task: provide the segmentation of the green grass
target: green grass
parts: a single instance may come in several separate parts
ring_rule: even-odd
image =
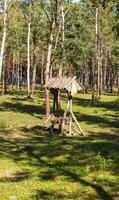
[[[30,102],[25,100],[24,92],[12,93],[11,94],[0,98],[0,200],[51,200],[56,199],[67,200],[71,199],[78,200],[90,200],[99,199],[110,200],[119,195],[119,144],[119,102],[116,96],[103,96],[100,102],[97,106],[93,107],[90,106],[90,95],[79,94],[74,99],[73,110],[85,133],[85,137],[75,136],[70,136],[70,137],[54,135],[50,133],[35,129],[33,127],[42,125],[45,117],[44,112],[44,96],[42,92],[39,92],[35,98],[35,100]],[[63,94],[62,103],[62,109],[64,109],[66,104],[66,96]]]

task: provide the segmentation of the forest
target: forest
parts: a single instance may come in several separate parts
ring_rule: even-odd
[[[119,2],[116,0],[0,0],[0,200],[55,200],[59,199],[64,200],[91,200],[96,199],[103,200],[119,200],[119,168],[118,170],[119,157],[118,153],[119,149],[119,58]]]

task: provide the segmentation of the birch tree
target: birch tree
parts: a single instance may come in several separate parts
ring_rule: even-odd
[[[50,33],[48,45],[47,56],[46,66],[45,77],[45,83],[47,83],[49,79],[50,72],[51,58],[53,44],[54,38],[53,36],[56,24],[57,17],[57,13],[58,1],[56,0],[54,0],[53,3],[54,4],[53,9],[53,14],[51,18],[50,25]],[[46,112],[46,116],[48,117],[50,113],[50,93],[48,89],[46,87],[45,92],[45,96]]]
[[[28,93],[27,98],[30,98],[31,93],[30,82],[30,42],[31,28],[31,1],[29,7],[29,11],[28,26],[28,30],[27,45],[27,85]]]
[[[0,55],[0,80],[1,82],[2,74],[3,60],[4,56],[5,44],[6,40],[7,28],[7,14],[8,4],[8,0],[4,0],[3,7],[3,32],[2,41]]]

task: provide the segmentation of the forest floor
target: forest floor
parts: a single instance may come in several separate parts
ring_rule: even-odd
[[[15,92],[8,95],[0,97],[0,200],[63,200],[67,200],[71,199],[76,200],[93,200],[100,199],[109,200],[119,198],[119,100],[117,96],[103,96],[98,105],[94,107],[90,107],[90,95],[78,94],[74,99],[73,109],[76,116],[82,127],[85,132],[85,136],[68,136],[54,135],[50,133],[39,130],[34,127],[43,125],[44,117],[44,95],[40,91],[33,101],[26,101],[23,91],[18,93]],[[63,94],[62,104],[64,109],[66,102],[66,98]]]

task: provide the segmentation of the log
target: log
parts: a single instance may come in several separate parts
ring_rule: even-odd
[[[81,134],[80,131],[73,127],[71,128],[79,134]]]
[[[73,112],[71,112],[71,115],[77,126],[82,136],[83,134],[84,136],[83,130],[82,130],[80,125],[77,120]]]
[[[46,120],[44,124],[48,123],[48,122],[51,118],[53,114],[51,114]]]

